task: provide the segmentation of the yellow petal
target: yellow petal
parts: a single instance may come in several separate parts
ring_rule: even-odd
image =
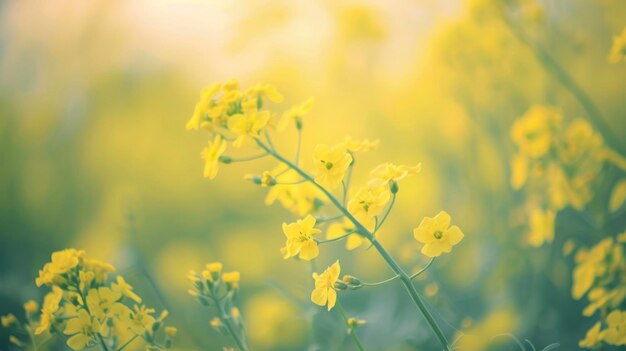
[[[311,301],[316,304],[320,306],[324,306],[326,304],[327,300],[327,293],[326,288],[317,288],[312,291],[311,296]]]
[[[315,258],[319,255],[319,250],[318,246],[316,242],[312,240],[307,240],[302,246],[300,250],[300,254],[299,257],[304,260],[309,261]]]
[[[335,306],[337,298],[337,292],[333,289],[328,289],[327,296],[328,294],[327,300],[328,298],[328,304],[327,308],[329,312],[334,306]]]
[[[452,226],[448,231],[449,241],[451,245],[455,245],[459,243],[464,237],[464,235],[460,229],[456,226]]]
[[[622,179],[615,185],[611,193],[609,204],[609,212],[613,213],[620,209],[623,205],[626,200],[626,179]]]

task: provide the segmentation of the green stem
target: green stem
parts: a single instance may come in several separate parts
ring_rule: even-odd
[[[352,234],[353,234],[357,231],[356,230],[352,230],[352,231],[347,232],[343,235],[340,236],[336,238],[323,240],[315,240],[318,244],[322,244],[329,243],[341,240],[346,238]]]
[[[392,196],[390,203],[385,213],[380,221],[375,228],[373,232],[374,236],[377,232],[382,226],[386,220],[392,209],[395,203],[397,195],[397,193],[393,193]]]
[[[382,281],[373,283],[361,282],[362,285],[367,286],[376,286],[384,284],[392,281],[400,277],[399,275],[396,275],[392,277]],[[431,259],[422,269],[410,276],[411,280],[420,275],[428,269],[432,264],[435,258],[431,258]]]
[[[316,218],[316,222],[319,223],[329,222],[341,219],[345,216],[343,215],[344,214],[333,217],[323,218]],[[309,181],[307,180],[305,179],[305,181]]]
[[[238,158],[234,158],[228,157],[228,162],[226,163],[244,162],[249,161],[260,159],[269,155],[267,153],[263,153],[261,154],[255,155]]]
[[[123,350],[139,336],[137,335],[135,335],[131,338],[125,343],[118,348],[117,351],[121,351]]]
[[[346,325],[348,329],[348,333],[352,336],[352,338],[360,351],[365,351],[365,349],[363,345],[358,336],[355,332],[354,327],[350,326],[348,318],[343,308],[339,302],[338,303],[337,301],[336,306]]]
[[[344,191],[342,200],[342,204],[345,206],[346,205],[347,197],[351,183],[352,176],[354,164],[354,155],[352,155],[352,161],[350,165],[349,166],[346,177],[346,180],[345,185],[342,181],[342,185],[344,185]]]
[[[25,328],[27,332],[33,348],[33,351],[37,351],[38,349],[36,342],[35,337],[31,328],[30,325],[26,325]]]
[[[509,17],[505,8],[501,6],[500,11],[505,23],[514,36],[531,50],[545,70],[559,81],[564,88],[569,91],[585,110],[590,121],[598,131],[603,134],[610,146],[624,154],[626,151],[618,138],[616,137],[611,128],[605,121],[599,110],[587,94],[558,62],[550,55],[546,49],[534,42],[521,26],[518,25]]]
[[[223,321],[230,334],[241,351],[249,351],[248,347],[245,343],[240,337],[238,333],[236,333],[235,329],[232,325],[230,316],[226,313],[220,301],[214,298],[215,305],[216,305]]]
[[[297,130],[297,145],[295,159],[294,164],[299,164],[299,160],[300,156],[302,139],[302,130],[303,129],[299,128]]]
[[[370,241],[394,273],[398,275],[414,303],[418,308],[435,334],[445,351],[451,351],[448,342],[443,332],[420,297],[412,283],[409,275],[403,270],[382,245],[375,239],[374,235],[357,220],[327,189],[315,182],[314,178],[303,170],[269,148],[259,140],[257,138],[257,144],[263,149],[279,161],[284,163],[310,182],[326,195],[330,202],[352,222],[358,232]]]

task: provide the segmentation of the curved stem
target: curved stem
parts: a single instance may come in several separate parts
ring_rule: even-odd
[[[303,129],[299,128],[297,130],[297,145],[295,157],[295,161],[294,162],[296,165],[299,164],[300,153],[301,149],[302,137],[302,130]]]
[[[268,156],[268,153],[264,153],[256,155],[255,155],[237,158],[230,158],[229,163],[242,162],[260,159],[264,157]]]
[[[434,262],[435,258],[433,257],[422,269],[410,276],[410,278],[411,280],[425,272],[432,264]]]
[[[117,349],[117,351],[121,351],[123,350],[130,344],[139,336],[137,335],[135,335],[131,338]]]
[[[418,308],[437,337],[444,350],[449,351],[450,349],[448,342],[443,332],[421,299],[412,283],[409,275],[403,270],[382,245],[375,239],[374,235],[357,220],[330,192],[325,188],[317,183],[312,176],[277,153],[271,150],[257,138],[257,144],[263,149],[279,161],[285,164],[309,181],[324,193],[332,204],[350,220],[354,225],[357,231],[367,239],[371,241],[373,245],[393,272],[397,274],[402,282],[414,303]]]
[[[396,275],[392,277],[382,281],[373,283],[361,282],[362,285],[367,286],[376,286],[384,284],[392,281],[400,277],[399,275]]]
[[[374,236],[377,232],[382,226],[386,220],[392,209],[395,203],[397,195],[397,193],[393,193],[392,196],[390,203],[387,209],[382,218],[375,228],[373,232]]]
[[[341,219],[345,216],[343,215],[344,214],[333,217],[323,218],[316,218],[316,223],[320,223],[329,222]]]
[[[242,340],[231,323],[231,319],[229,315],[225,311],[220,301],[215,298],[213,299],[223,321],[230,334],[234,340],[238,348],[242,351],[248,351],[248,348],[244,341]]]
[[[352,336],[352,338],[360,351],[365,351],[365,349],[363,345],[358,336],[355,332],[354,327],[350,326],[348,318],[343,308],[339,302],[337,302],[336,305],[348,329],[348,333]]]
[[[348,232],[338,237],[332,239],[320,240],[316,239],[315,241],[319,244],[331,243],[332,242],[338,241],[344,239],[353,234],[357,231],[355,230],[353,230]]]

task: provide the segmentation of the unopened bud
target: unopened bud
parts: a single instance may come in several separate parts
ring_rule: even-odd
[[[225,164],[230,164],[232,161],[232,157],[223,155],[219,157],[219,161]]]
[[[394,180],[390,180],[389,186],[390,184],[390,190],[392,194],[396,194],[399,190],[399,188],[398,183]]]
[[[346,290],[348,287],[348,285],[342,281],[338,280],[334,283],[334,288],[337,290]]]

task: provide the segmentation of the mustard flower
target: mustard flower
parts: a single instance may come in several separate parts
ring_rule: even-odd
[[[219,161],[220,157],[225,151],[227,146],[226,142],[222,140],[222,136],[218,134],[214,137],[213,141],[209,141],[208,146],[203,149],[202,153],[202,157],[205,161],[204,173],[204,177],[211,179],[215,178],[218,172],[219,168]]]
[[[320,306],[327,305],[328,312],[335,306],[337,298],[337,293],[335,289],[335,282],[339,279],[340,271],[340,265],[338,260],[329,267],[321,274],[313,273],[312,276],[315,282],[315,287],[311,294],[311,301]]]
[[[386,185],[391,181],[399,181],[410,175],[415,175],[421,171],[421,163],[414,166],[397,165],[390,163],[381,164],[371,171],[371,174],[374,178],[368,183],[374,187]]]
[[[100,287],[98,288],[90,289],[87,294],[86,298],[86,302],[92,315],[101,319],[105,317],[118,316],[126,313],[128,309],[126,306],[118,302],[122,296],[121,292],[112,290],[107,287]]]
[[[299,258],[308,261],[318,256],[319,252],[318,246],[313,237],[321,231],[315,228],[316,221],[314,217],[308,214],[305,218],[289,224],[283,223],[282,228],[284,233],[287,238],[285,246],[281,250],[284,259],[285,259],[299,255]]]
[[[239,286],[240,278],[240,274],[237,270],[232,272],[227,272],[223,273],[222,277],[222,281],[226,284],[229,289],[237,289]]]
[[[330,190],[337,188],[341,183],[345,173],[352,161],[352,156],[348,153],[345,144],[339,144],[331,146],[320,144],[315,147],[314,154],[314,161],[316,166],[317,172],[315,179],[316,182]]]
[[[333,223],[329,225],[327,230],[326,239],[335,239],[345,235],[350,232],[354,230],[354,225],[351,221],[345,218],[341,223]],[[347,250],[353,250],[361,246],[363,243],[369,241],[360,235],[356,233],[352,233],[347,236],[345,245]]]
[[[429,257],[435,257],[439,256],[443,253],[449,253],[454,245],[459,243],[463,239],[464,235],[460,229],[456,226],[450,227],[451,218],[447,212],[441,211],[433,218],[426,217],[421,222],[418,228],[414,229],[414,236],[416,240],[424,244],[421,251],[425,255]]]
[[[186,125],[186,130],[196,130],[200,128],[202,120],[207,114],[213,102],[213,99],[218,92],[221,88],[221,84],[214,84],[214,85],[204,88],[201,92],[200,100],[196,104],[193,115],[189,120]]]
[[[119,292],[133,300],[137,303],[141,303],[142,299],[136,294],[132,291],[133,287],[125,281],[123,277],[121,276],[117,276],[116,279],[117,282],[111,284],[111,289],[116,292]]]
[[[252,141],[255,137],[259,136],[260,131],[268,124],[271,116],[268,111],[256,112],[258,111],[250,111],[250,113],[233,115],[228,120],[228,129],[237,135],[237,139],[233,142],[233,146],[240,147],[246,143]]]
[[[153,326],[156,320],[152,315],[156,310],[149,308],[143,305],[141,306],[135,305],[134,310],[124,315],[125,321],[128,325],[128,328],[134,333],[138,335],[143,335],[147,332],[152,333]]]
[[[359,188],[354,196],[350,200],[348,203],[348,209],[350,213],[356,217],[365,218],[372,218],[377,214],[381,212],[389,201],[391,196],[391,194],[388,188],[382,185],[375,185],[370,183],[367,186]]]
[[[626,26],[619,35],[613,37],[613,44],[611,48],[610,52],[608,56],[608,62],[614,64],[620,63],[625,60],[626,56]]]
[[[39,309],[39,305],[36,301],[32,300],[29,300],[25,303],[24,303],[23,307],[26,313],[29,315],[35,314],[38,310]]]
[[[542,211],[537,209],[532,212],[530,219],[530,230],[528,234],[528,243],[533,246],[538,247],[547,242],[552,242],[554,238],[554,232],[555,214],[553,210]]]
[[[272,176],[278,183],[270,188],[265,199],[265,204],[270,205],[277,201],[288,210],[298,216],[303,216],[314,211],[317,205],[322,201],[323,195],[317,187],[309,182],[299,183],[300,177],[296,172],[282,165],[271,171]],[[296,184],[280,184],[282,183],[298,183]]]
[[[601,322],[598,322],[593,325],[593,327],[588,330],[584,339],[579,342],[579,347],[584,348],[596,348],[599,344],[601,340],[602,336],[601,331]]]
[[[0,322],[3,327],[7,328],[15,324],[17,320],[13,314],[7,314],[7,315],[0,317]]]
[[[169,327],[165,327],[165,333],[168,338],[173,338],[177,335],[178,331],[179,330],[175,327],[167,326]]]
[[[376,150],[380,144],[380,140],[378,139],[371,141],[368,139],[357,140],[352,138],[351,136],[346,136],[344,142],[347,150],[352,153],[357,152],[366,152]]]
[[[258,83],[250,89],[248,93],[254,95],[260,99],[267,97],[271,101],[277,103],[282,102],[284,98],[282,94],[272,85],[268,84],[262,84]]]
[[[626,311],[613,310],[606,318],[606,321],[608,325],[606,330],[604,332],[603,340],[607,343],[613,345],[626,345]]]
[[[511,130],[511,136],[519,148],[521,153],[533,159],[539,158],[547,154],[553,144],[555,132],[560,124],[562,118],[559,110],[554,108],[543,106],[533,106],[520,118],[516,120]]]
[[[96,335],[101,331],[101,325],[97,318],[92,318],[86,310],[80,309],[76,318],[69,319],[64,330],[64,334],[71,335],[67,341],[67,345],[74,350],[81,350],[95,342]]]
[[[205,270],[202,273],[203,278],[210,282],[212,282],[216,281],[219,277],[221,273],[223,266],[223,264],[219,262],[211,262],[213,263],[209,263],[205,266]]]
[[[309,113],[313,106],[314,98],[310,98],[301,104],[293,107],[286,111],[283,115],[277,127],[278,130],[282,130],[286,129],[289,123],[295,123],[296,127],[300,129],[302,125],[302,118]]]
[[[50,329],[51,325],[55,318],[54,315],[59,309],[59,305],[63,297],[64,293],[62,289],[56,286],[52,286],[52,291],[47,294],[44,298],[43,305],[41,310],[40,325],[35,329],[35,334],[38,335]]]

